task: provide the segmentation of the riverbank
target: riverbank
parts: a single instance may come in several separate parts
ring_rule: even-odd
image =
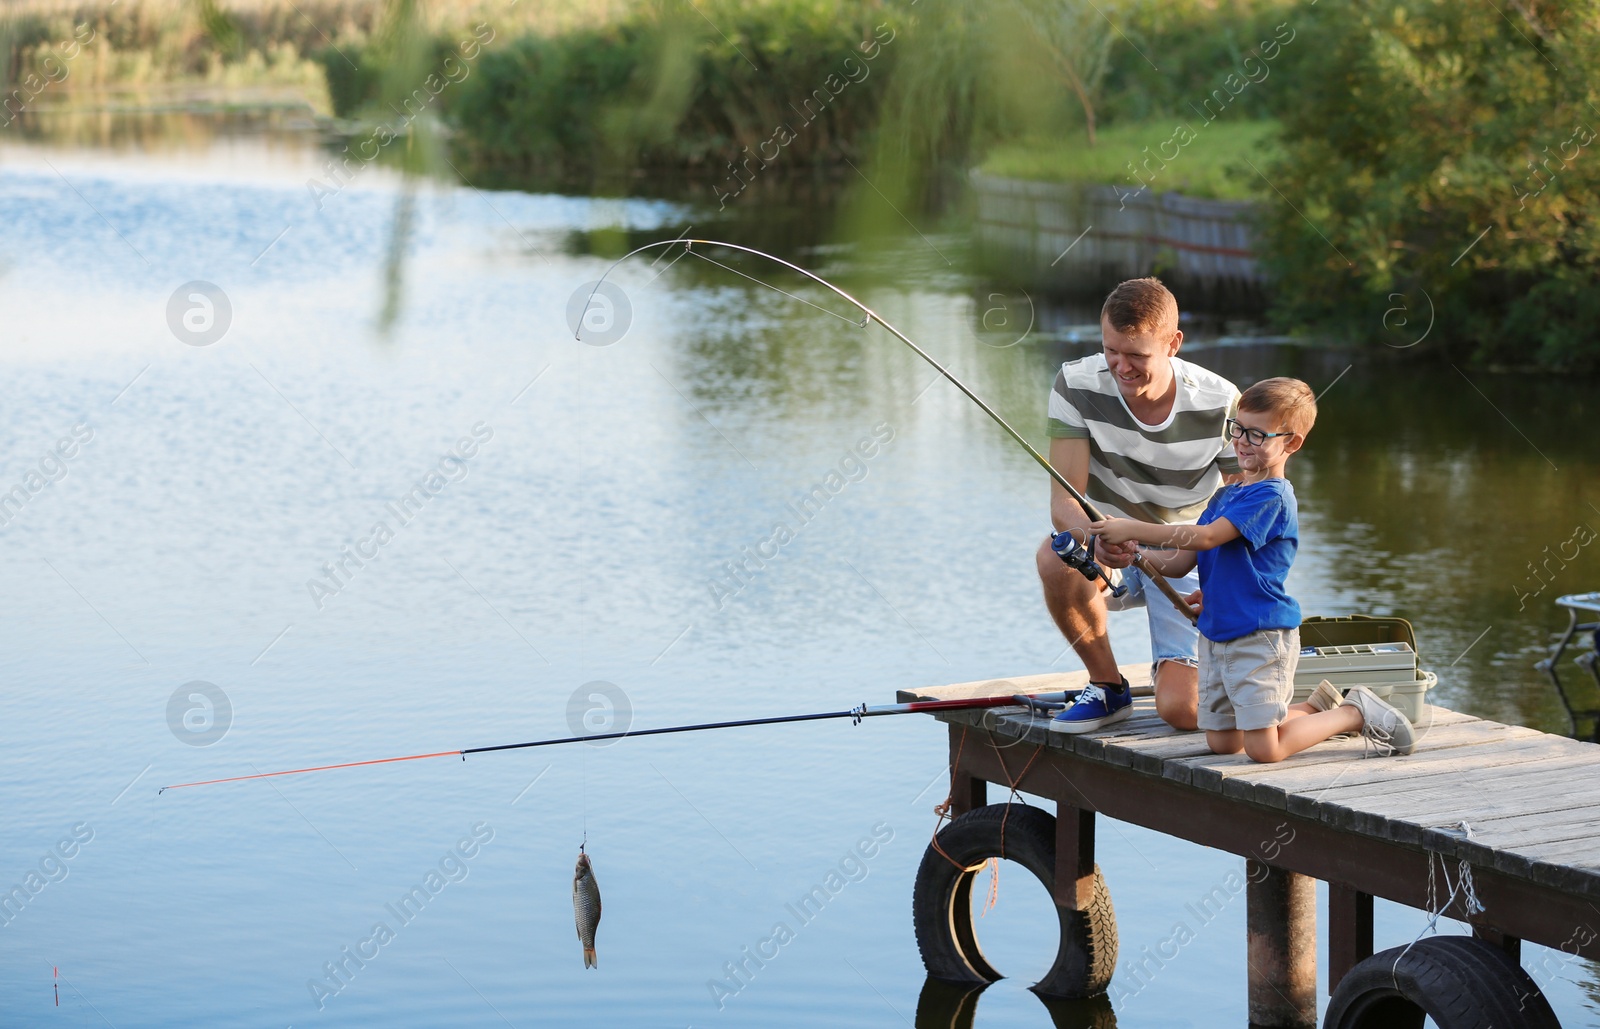
[[[1208,122],[1201,118],[1154,118],[1115,124],[1101,131],[1093,147],[1080,137],[1038,137],[997,144],[989,150],[977,169],[984,176],[1026,181],[1109,187],[1125,195],[1143,190],[1158,193],[1174,192],[1195,198],[1238,201],[1258,200],[1271,189],[1250,165],[1263,168],[1283,155],[1277,136],[1282,127],[1273,119],[1223,120]]]

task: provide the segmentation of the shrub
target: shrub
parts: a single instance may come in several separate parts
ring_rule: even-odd
[[[1266,173],[1285,199],[1266,208],[1265,255],[1278,280],[1278,315],[1291,324],[1333,325],[1374,344],[1394,340],[1382,327],[1386,311],[1432,308],[1436,324],[1414,351],[1489,364],[1589,371],[1600,369],[1600,347],[1593,334],[1600,246],[1591,214],[1600,184],[1600,149],[1593,148],[1600,119],[1584,81],[1597,40],[1596,3],[1481,5],[1433,0],[1353,0],[1308,11],[1302,33],[1312,42],[1296,54],[1294,105],[1283,108],[1284,154]]]

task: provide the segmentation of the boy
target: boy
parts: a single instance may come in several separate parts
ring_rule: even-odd
[[[1147,555],[1157,570],[1169,576],[1185,574],[1198,564],[1201,589],[1190,601],[1201,600],[1199,724],[1214,754],[1245,753],[1255,762],[1277,762],[1337,734],[1358,732],[1378,745],[1380,753],[1410,754],[1415,742],[1411,725],[1402,713],[1359,685],[1344,696],[1324,680],[1306,703],[1289,705],[1299,653],[1300,606],[1283,589],[1298,543],[1296,500],[1284,473],[1288,458],[1300,448],[1316,417],[1315,396],[1306,383],[1290,378],[1268,378],[1248,388],[1240,397],[1236,416],[1226,423],[1242,469],[1239,481],[1217,491],[1195,525],[1157,525],[1118,517],[1092,523],[1091,532],[1109,543],[1134,542],[1177,551]]]

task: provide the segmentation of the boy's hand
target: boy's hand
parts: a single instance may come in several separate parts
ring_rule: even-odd
[[[1089,527],[1091,532],[1105,543],[1120,544],[1135,541],[1138,523],[1131,519],[1119,518],[1110,518],[1091,522]]]
[[[1198,614],[1203,611],[1203,601],[1202,590],[1198,589],[1183,598],[1188,605]]]

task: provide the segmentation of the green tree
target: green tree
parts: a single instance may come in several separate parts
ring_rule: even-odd
[[[1279,194],[1266,207],[1264,255],[1277,277],[1278,313],[1293,324],[1337,327],[1363,340],[1480,364],[1588,371],[1600,370],[1600,341],[1593,330],[1600,312],[1600,244],[1592,211],[1600,194],[1600,114],[1592,87],[1600,7],[1595,1],[1462,4],[1447,0],[1352,0],[1304,11],[1296,20],[1295,104],[1283,107],[1284,156],[1264,172]],[[1418,343],[1425,314],[1434,326]]]
[[[1061,83],[1069,89],[1081,108],[1088,142],[1092,147],[1096,142],[1097,107],[1100,89],[1108,69],[1114,28],[1104,13],[1086,0],[1012,0],[1012,5],[1021,20],[1048,55],[1047,64]]]

